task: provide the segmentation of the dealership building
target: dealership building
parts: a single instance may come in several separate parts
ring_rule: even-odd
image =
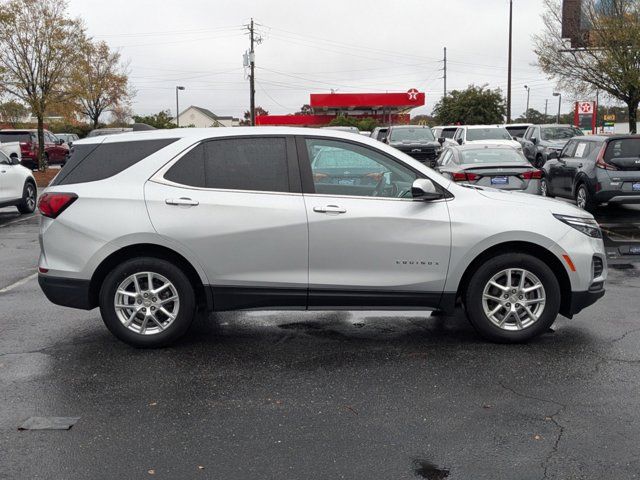
[[[374,117],[380,124],[408,124],[410,119],[410,110],[425,105],[425,93],[412,88],[406,92],[396,93],[344,93],[310,94],[310,104],[313,114],[263,115],[256,117],[256,125],[283,126],[297,126],[318,127],[327,125],[339,115],[360,118]]]

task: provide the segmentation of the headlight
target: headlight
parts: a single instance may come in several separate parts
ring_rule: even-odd
[[[553,214],[554,217],[566,224],[590,237],[597,238],[602,238],[601,231],[597,222],[592,218],[577,217],[557,214]]]

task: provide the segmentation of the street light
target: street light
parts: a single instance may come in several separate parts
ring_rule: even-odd
[[[525,115],[527,122],[529,119],[529,109],[530,91],[530,87],[529,87],[526,85],[524,85],[524,87],[527,91],[527,99]]]
[[[176,126],[179,127],[179,103],[178,94],[180,90],[185,90],[185,87],[183,86],[176,86]]]
[[[559,124],[560,124],[561,106],[561,97],[562,99],[561,93],[557,92],[554,92],[553,95],[559,97],[558,106],[557,118],[556,123]]]

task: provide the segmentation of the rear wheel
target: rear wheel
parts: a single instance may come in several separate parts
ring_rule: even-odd
[[[180,268],[165,260],[148,257],[141,257],[126,261],[110,272],[104,280],[100,293],[100,308],[103,319],[108,329],[119,339],[131,345],[139,347],[159,347],[169,345],[186,333],[194,318],[196,303],[194,290],[188,278]]]
[[[23,188],[23,194],[21,202],[17,207],[19,212],[22,214],[26,214],[33,213],[36,207],[37,191],[36,185],[31,181],[27,181]]]
[[[465,308],[470,322],[483,337],[492,341],[507,343],[523,342],[543,333],[552,325],[558,314],[560,306],[559,284],[552,270],[542,261],[531,255],[523,253],[509,253],[494,257],[482,264],[472,276],[464,296]]]
[[[534,166],[537,168],[542,168],[545,162],[542,155],[540,154],[539,153],[536,157],[535,164]]]
[[[549,186],[547,180],[544,178],[541,179],[540,187],[541,195],[545,197],[553,198],[554,197],[549,191]]]
[[[576,203],[578,207],[587,211],[592,211],[596,206],[592,196],[589,191],[586,185],[583,183],[578,186],[576,190],[575,197]]]

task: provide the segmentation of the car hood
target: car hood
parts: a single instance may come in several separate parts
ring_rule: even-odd
[[[591,214],[581,209],[576,206],[566,202],[545,197],[514,192],[506,190],[496,189],[488,187],[473,187],[479,194],[487,198],[498,201],[502,201],[530,207],[543,208],[547,209],[552,213],[576,216],[586,218],[594,218]]]
[[[496,145],[506,145],[514,147],[519,149],[523,146],[518,142],[514,140],[475,140],[473,141],[468,141],[465,143],[474,145],[478,144],[481,145],[485,144]]]
[[[542,141],[540,141],[540,145],[544,147],[557,149],[561,149],[565,146],[568,141],[568,139],[564,140]]]

